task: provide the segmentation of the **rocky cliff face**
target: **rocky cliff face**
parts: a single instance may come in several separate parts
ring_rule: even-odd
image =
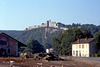
[[[53,28],[45,28],[44,38],[47,39],[47,37],[58,31],[60,30],[56,28],[51,29]]]

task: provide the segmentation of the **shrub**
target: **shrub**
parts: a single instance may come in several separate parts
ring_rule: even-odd
[[[98,57],[98,54],[94,54],[94,57]]]

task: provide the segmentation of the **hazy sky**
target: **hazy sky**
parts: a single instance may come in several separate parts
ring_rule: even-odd
[[[100,0],[0,0],[0,30],[24,30],[26,27],[31,26],[37,25],[41,25],[41,23],[45,23],[46,21],[50,19],[52,21],[61,22],[65,24],[79,23],[84,24],[91,24],[100,25]]]

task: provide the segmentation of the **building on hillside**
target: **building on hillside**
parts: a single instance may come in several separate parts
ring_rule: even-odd
[[[18,56],[19,55],[19,51],[20,51],[26,47],[27,46],[13,38],[8,35],[4,33],[0,33],[0,56]]]
[[[55,22],[51,22],[51,20],[50,20],[46,22],[47,26],[47,28],[50,27],[58,28],[57,23]]]
[[[97,49],[94,43],[95,43],[95,39],[93,38],[85,38],[83,39],[79,39],[72,43],[72,56],[81,57],[89,57],[96,53],[97,53]]]
[[[67,30],[68,30],[68,28],[60,27],[60,29]]]
[[[47,27],[47,28],[51,27],[60,29],[67,30],[68,30],[68,28],[62,27],[59,26],[61,25],[55,22],[51,22],[51,20],[47,20],[49,21],[46,21],[46,23],[42,23],[41,25],[30,26],[29,28],[26,28],[26,30],[30,30],[43,27]]]

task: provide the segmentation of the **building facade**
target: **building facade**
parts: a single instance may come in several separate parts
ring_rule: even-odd
[[[22,48],[26,47],[27,46],[18,41],[8,35],[4,33],[0,33],[0,56],[18,56],[19,52]]]
[[[97,49],[95,45],[95,39],[93,38],[85,38],[83,39],[79,39],[72,43],[72,56],[77,57],[89,57],[96,53],[97,51]]]

